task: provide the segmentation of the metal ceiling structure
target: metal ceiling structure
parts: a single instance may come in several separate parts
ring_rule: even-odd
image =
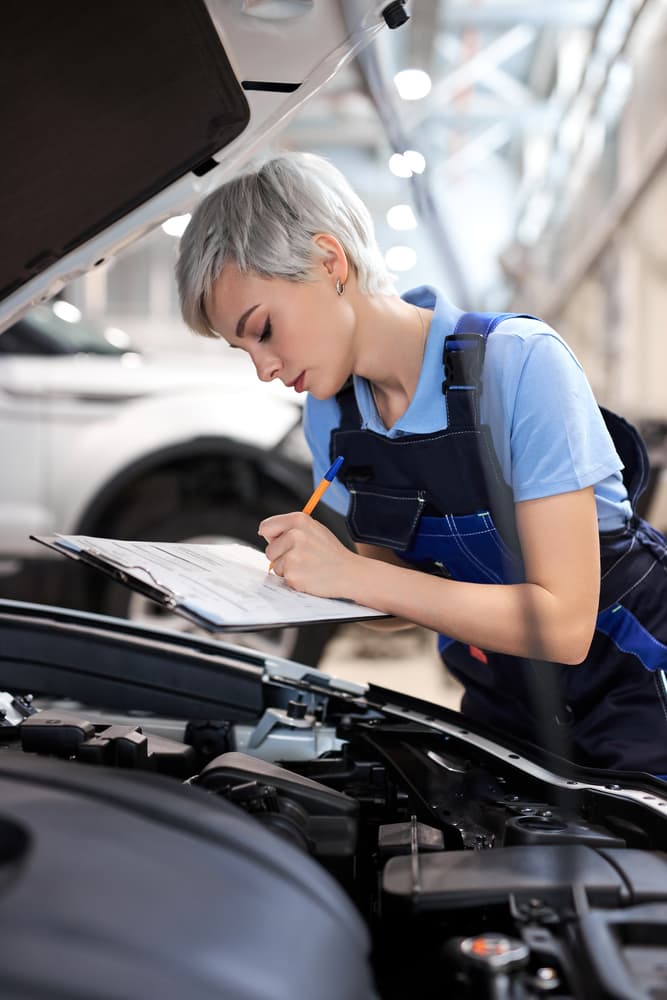
[[[615,130],[632,85],[633,71],[629,50],[642,29],[649,34],[652,15],[664,13],[664,0],[565,0],[539,5],[530,0],[415,0],[406,7],[411,20],[397,31],[385,31],[352,69],[340,75],[292,124],[282,139],[294,147],[323,151],[338,163],[362,192],[370,192],[371,208],[378,217],[396,196],[396,184],[384,176],[390,153],[416,149],[426,158],[426,171],[409,179],[411,199],[442,268],[452,296],[464,307],[525,286],[532,272],[552,271],[559,233],[601,160],[606,159],[612,202]],[[497,189],[506,209],[501,224],[484,240],[476,240],[473,253],[460,246],[461,212],[474,229],[478,184]],[[421,100],[401,100],[394,84],[395,72],[408,68],[424,69],[432,79],[431,91]],[[549,287],[553,310],[588,262],[593,249],[579,259],[559,286]],[[659,140],[640,173],[649,174],[664,160],[664,140]],[[600,236],[607,233],[621,209],[615,203],[597,224]],[[496,276],[490,281],[480,261],[493,253]],[[348,11],[358,7],[358,0],[347,0]]]

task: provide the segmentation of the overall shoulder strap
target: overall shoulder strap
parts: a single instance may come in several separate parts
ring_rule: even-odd
[[[346,430],[359,429],[361,425],[361,418],[356,399],[352,378],[349,379],[336,395],[336,400],[339,406],[341,417],[339,429]]]
[[[443,354],[444,378],[441,389],[445,397],[449,427],[477,427],[479,422],[479,394],[482,383],[482,372],[487,336],[504,320],[510,318],[536,318],[526,314],[481,312],[465,312],[459,318],[452,333],[445,338]]]

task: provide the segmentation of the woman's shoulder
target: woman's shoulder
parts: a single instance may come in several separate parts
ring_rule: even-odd
[[[513,339],[519,342],[528,342],[540,337],[555,337],[558,341],[563,339],[548,323],[536,316],[524,315],[510,315],[500,321],[489,337],[489,343],[496,342],[505,339]]]
[[[573,364],[579,369],[581,366],[573,350],[563,337],[543,320],[530,316],[511,316],[499,323],[487,341],[487,357],[493,367],[498,365],[506,369],[514,365],[521,367],[530,361],[538,361],[542,363],[562,363],[569,367]]]

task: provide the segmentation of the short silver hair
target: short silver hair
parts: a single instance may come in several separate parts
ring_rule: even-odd
[[[368,210],[341,173],[327,160],[312,154],[291,152],[277,155],[233,178],[209,194],[196,208],[180,242],[176,273],[182,316],[187,325],[197,333],[206,336],[220,336],[211,328],[206,309],[214,284],[226,263],[233,262],[241,272],[252,272],[264,277],[303,281],[311,280],[316,259],[324,256],[312,239],[317,233],[329,233],[338,239],[356,273],[360,289],[367,294],[390,294],[396,290],[376,241],[372,219]]]

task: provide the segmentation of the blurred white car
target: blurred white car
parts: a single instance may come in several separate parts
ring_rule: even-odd
[[[36,545],[29,535],[59,532],[162,541],[235,539],[258,545],[257,526],[263,516],[301,507],[312,487],[307,448],[301,432],[301,409],[296,396],[281,385],[267,387],[225,365],[190,365],[144,358],[114,331],[111,344],[99,328],[78,319],[71,303],[59,302],[36,308],[0,335],[0,461],[4,472],[0,484],[0,596],[65,605],[177,628],[187,626],[183,618],[169,615],[151,601],[97,574],[90,574]],[[326,626],[235,635],[235,640],[309,663],[316,663],[327,637]],[[336,531],[343,528],[323,507],[319,513]]]

